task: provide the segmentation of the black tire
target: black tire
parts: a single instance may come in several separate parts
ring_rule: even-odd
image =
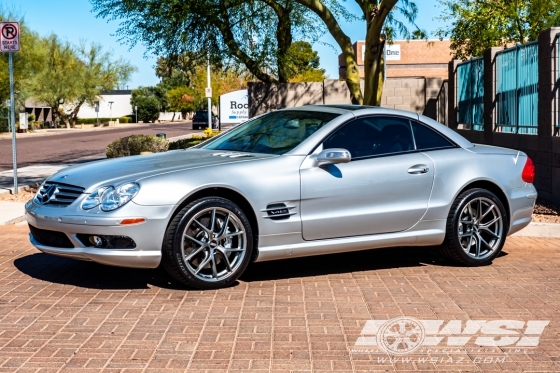
[[[468,190],[458,195],[451,208],[447,220],[446,235],[443,243],[440,247],[440,253],[448,259],[461,264],[471,266],[488,265],[501,251],[505,242],[509,226],[509,220],[502,202],[495,194],[487,190],[477,188]]]
[[[173,218],[166,231],[162,252],[162,263],[164,268],[174,279],[190,287],[204,290],[222,288],[234,283],[245,270],[251,260],[254,240],[250,223],[244,212],[235,204],[227,199],[216,197],[206,197],[188,204]]]

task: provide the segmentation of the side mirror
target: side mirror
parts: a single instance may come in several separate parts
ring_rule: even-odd
[[[345,149],[339,148],[334,148],[330,149],[326,149],[320,152],[316,157],[319,166],[331,164],[347,163],[351,161],[351,155],[349,151]]]

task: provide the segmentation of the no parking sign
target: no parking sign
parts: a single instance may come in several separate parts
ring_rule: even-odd
[[[14,85],[13,62],[13,52],[20,52],[20,27],[18,22],[0,22],[0,53],[8,53],[9,65],[10,95],[10,130],[12,133],[12,146],[13,162],[14,184],[14,194],[18,194],[17,164],[16,131]]]
[[[20,36],[19,38],[20,31],[19,22],[0,22],[0,52],[20,52]]]

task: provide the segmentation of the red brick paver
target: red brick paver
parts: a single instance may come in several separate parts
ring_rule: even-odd
[[[140,270],[111,267],[41,254],[28,243],[26,227],[0,227],[0,372],[288,372],[461,371],[560,371],[560,240],[513,237],[508,240],[503,254],[490,266],[474,268],[457,267],[441,260],[431,248],[397,248],[254,264],[236,285],[226,289],[205,292],[188,290],[173,282],[161,270]],[[480,356],[491,357],[495,355],[465,349],[452,354],[435,351],[410,354],[411,360],[388,360],[387,355],[354,352],[353,347],[367,320],[376,319],[386,320],[406,315],[423,320],[550,320],[537,346],[521,353],[499,351],[505,359],[484,362]]]

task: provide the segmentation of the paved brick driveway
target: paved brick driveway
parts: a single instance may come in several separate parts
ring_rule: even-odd
[[[253,265],[236,286],[218,291],[188,291],[173,283],[162,271],[121,269],[40,254],[27,243],[27,227],[0,227],[0,372],[122,372],[217,372],[236,371],[240,372],[401,371],[560,371],[560,240],[510,237],[501,257],[491,266],[475,268],[454,267],[442,261],[427,248],[381,250],[266,263]],[[384,354],[355,352],[354,345],[368,319],[385,320],[400,316],[431,320],[551,320],[541,336],[539,346],[518,351],[498,349],[498,353],[457,348],[450,353],[433,350],[391,362]]]

